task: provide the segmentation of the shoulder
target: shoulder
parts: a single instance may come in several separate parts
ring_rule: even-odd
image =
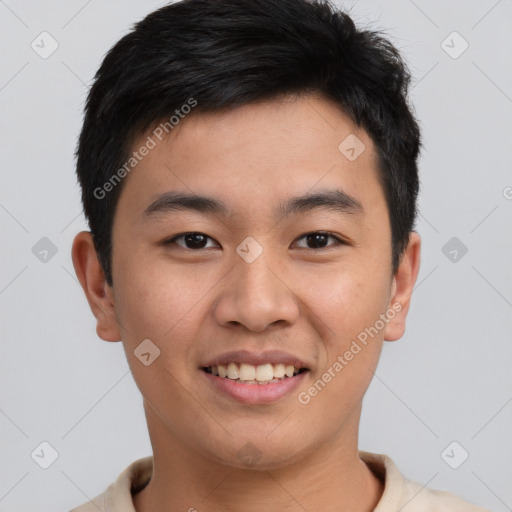
[[[87,502],[81,505],[70,510],[69,512],[98,512],[98,510],[102,512],[106,512],[107,510],[105,502],[105,497],[106,493],[102,493],[94,498],[94,499]]]
[[[143,488],[149,481],[151,477],[153,468],[153,456],[148,456],[137,460],[124,469],[114,482],[102,493],[91,500],[71,510],[70,512],[135,512],[133,505],[132,494]]]
[[[402,475],[392,460],[387,455],[364,452],[360,452],[360,457],[372,471],[384,483],[384,492],[374,512],[393,512],[397,511],[404,512],[490,512],[490,511],[466,501],[452,493],[430,489],[419,483],[409,480]]]
[[[488,510],[467,501],[452,493],[433,489],[427,488],[416,482],[404,478],[404,484],[402,496],[402,512],[418,512],[418,510],[433,512],[489,512]]]

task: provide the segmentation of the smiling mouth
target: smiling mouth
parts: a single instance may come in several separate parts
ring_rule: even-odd
[[[256,366],[245,363],[229,363],[205,367],[201,367],[203,371],[218,377],[227,379],[244,384],[255,384],[264,385],[282,381],[309,370],[306,368],[299,368],[291,364],[273,364],[269,363]]]

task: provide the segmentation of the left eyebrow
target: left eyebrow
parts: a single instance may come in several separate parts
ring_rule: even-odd
[[[284,217],[294,214],[304,214],[318,208],[334,211],[345,214],[364,214],[363,205],[354,197],[341,190],[322,190],[318,192],[290,198],[279,205],[274,212],[275,217]],[[232,215],[233,211],[223,202],[218,199],[201,195],[176,192],[168,192],[161,195],[144,210],[144,218],[173,211],[186,210],[209,214],[224,216]]]
[[[341,190],[321,190],[319,192],[291,198],[279,206],[276,211],[276,216],[285,217],[291,214],[302,213],[307,213],[317,208],[330,210],[345,214],[363,214],[364,210],[362,204],[354,197]]]

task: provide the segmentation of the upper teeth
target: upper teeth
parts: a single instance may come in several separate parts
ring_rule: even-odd
[[[249,381],[266,382],[286,377],[291,377],[299,372],[299,368],[294,367],[294,365],[276,364],[274,365],[269,363],[256,366],[250,364],[244,363],[239,364],[235,363],[228,363],[230,364],[212,366],[211,371],[213,375],[224,377],[234,380],[238,379],[242,381]]]

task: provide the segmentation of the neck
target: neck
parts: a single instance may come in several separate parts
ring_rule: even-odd
[[[132,498],[137,512],[149,512],[155,510],[162,512],[182,511],[218,512],[227,510],[249,512],[265,510],[269,512],[285,512],[301,510],[317,510],[343,512],[369,512],[374,510],[383,492],[383,485],[359,457],[357,446],[357,425],[344,430],[339,436],[300,460],[286,466],[267,470],[241,469],[220,464],[186,446],[173,437],[157,417],[151,415],[146,411],[153,450],[153,473],[150,483]]]

